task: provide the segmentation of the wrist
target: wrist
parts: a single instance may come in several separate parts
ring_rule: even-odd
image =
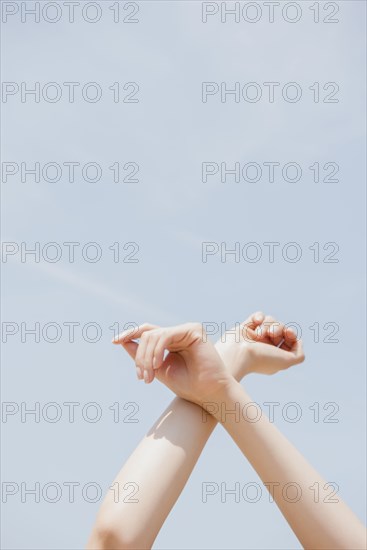
[[[245,391],[241,384],[232,378],[232,382],[228,384],[213,395],[211,399],[201,403],[201,406],[205,412],[205,418],[209,415],[213,416],[217,421],[223,425],[233,422],[236,423],[240,422],[243,407],[246,407],[253,404],[249,395]]]
[[[255,346],[238,343],[232,344],[224,343],[219,340],[214,344],[217,351],[225,365],[229,373],[238,381],[239,381],[245,376],[253,372],[253,364],[256,358],[255,357],[254,350]]]
[[[236,380],[233,376],[228,373],[228,377],[222,380],[213,391],[207,393],[201,397],[201,399],[197,402],[201,407],[205,409],[212,404],[215,409],[217,405],[220,407],[222,403],[229,401],[231,398],[238,390],[240,388],[242,389],[240,382]]]

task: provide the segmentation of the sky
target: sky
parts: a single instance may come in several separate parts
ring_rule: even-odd
[[[1,2],[2,156],[1,212],[2,254],[2,546],[7,549],[75,549],[84,547],[102,498],[119,469],[172,398],[170,391],[156,382],[149,386],[137,382],[132,360],[109,342],[115,333],[129,323],[149,322],[164,326],[190,321],[216,323],[215,335],[259,309],[297,328],[304,342],[306,362],[273,377],[251,375],[242,382],[253,399],[268,412],[266,402],[277,403],[274,421],[363,521],[365,514],[365,243],[365,2],[280,2],[272,17],[266,2],[240,3],[237,15],[227,13],[233,2],[172,1],[106,2],[78,2],[73,17],[66,2]],[[295,549],[302,548],[254,472],[222,428],[215,429],[185,489],[154,543],[155,549]],[[203,501],[203,488],[209,482],[228,489],[256,482],[262,491],[258,502],[215,494]],[[70,482],[75,486],[74,500],[70,498]]]

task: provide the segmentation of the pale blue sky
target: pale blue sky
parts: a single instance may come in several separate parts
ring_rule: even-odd
[[[105,92],[101,101],[95,104],[78,99],[72,104],[63,98],[57,103],[21,101],[18,93],[2,104],[3,163],[98,162],[104,170],[102,179],[94,184],[77,177],[75,182],[21,182],[18,174],[2,184],[2,241],[21,243],[97,242],[104,252],[101,261],[93,265],[77,257],[76,262],[21,262],[19,253],[3,264],[2,322],[27,323],[99,323],[103,337],[95,344],[84,342],[77,330],[75,343],[68,343],[65,330],[57,343],[22,341],[18,333],[3,346],[2,401],[34,403],[99,402],[104,412],[102,421],[92,425],[79,417],[74,423],[21,422],[18,414],[2,424],[3,444],[2,481],[34,483],[97,482],[105,490],[126,458],[171,398],[170,391],[156,383],[148,387],[137,382],[130,359],[110,344],[114,322],[173,324],[190,320],[235,323],[259,308],[287,322],[295,321],[302,327],[307,359],[303,365],[274,377],[251,377],[244,382],[256,402],[300,403],[303,418],[295,425],[276,415],[276,423],[328,481],[339,484],[340,494],[362,519],[365,513],[365,315],[364,311],[365,223],[365,3],[361,1],[339,2],[338,24],[312,23],[311,2],[302,1],[302,19],[291,25],[279,17],[271,25],[264,16],[257,24],[221,22],[218,16],[201,22],[201,2],[139,2],[138,24],[113,24],[108,1],[101,3],[102,19],[90,25],[77,14],[74,24],[67,23],[65,12],[58,24],[22,22],[18,13],[2,24],[2,81],[28,83],[98,82]],[[274,504],[269,504],[266,492],[257,504],[221,502],[219,495],[201,503],[202,482],[254,483],[260,481],[222,429],[215,431],[186,488],[156,540],[155,548],[253,548],[264,549],[301,548]],[[57,504],[25,502],[16,494],[3,505],[3,547],[9,549],[82,549],[99,505],[83,502],[79,492],[73,505],[64,495]],[[299,163],[305,176],[292,185],[278,177],[274,183],[201,181],[202,162],[259,162]],[[201,102],[201,82],[241,82],[298,82],[304,94],[296,104],[285,102],[278,93],[275,103],[221,102],[218,95]],[[304,256],[294,265],[276,256],[276,262],[221,262],[219,255],[200,261],[203,241],[232,243],[267,242],[299,242]],[[116,162],[135,162],[140,166],[139,183],[113,183],[109,166]],[[139,83],[139,103],[114,103],[108,87],[118,81]],[[109,246],[118,241],[139,243],[138,263],[113,263]],[[115,402],[137,402],[139,423],[112,423],[109,408]],[[315,243],[338,242],[338,263],[314,263],[308,247]],[[314,103],[309,88],[314,83],[338,82],[338,103]],[[313,183],[308,166],[333,162],[339,165],[338,183]],[[338,403],[337,423],[315,423],[310,408],[317,401],[321,408],[328,402]],[[309,326],[320,323],[322,340],[329,332],[321,328],[328,322],[339,324],[338,343],[315,343]]]

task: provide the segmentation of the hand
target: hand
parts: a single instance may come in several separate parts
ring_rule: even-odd
[[[222,335],[215,345],[218,352],[229,371],[238,381],[251,372],[255,372],[269,375],[288,368],[293,365],[303,362],[305,358],[302,343],[291,329],[286,327],[271,316],[265,316],[261,311],[253,314],[245,321]]]
[[[209,400],[227,385],[234,382],[233,378],[227,370],[214,346],[208,339],[200,323],[188,323],[180,326],[165,328],[157,328],[152,325],[143,325],[133,332],[127,331],[116,338],[113,342],[121,344],[136,362],[138,378],[144,378],[145,382],[150,383],[156,377],[180,397],[198,404]],[[169,351],[168,355],[164,358],[165,349]],[[140,338],[139,344],[132,340]]]

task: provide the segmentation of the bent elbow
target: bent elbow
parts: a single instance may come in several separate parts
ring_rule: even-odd
[[[87,546],[87,550],[148,550],[152,547],[141,543],[143,542],[136,536],[131,533],[129,529],[124,529],[120,518],[118,522],[112,518],[99,518],[94,527]]]

